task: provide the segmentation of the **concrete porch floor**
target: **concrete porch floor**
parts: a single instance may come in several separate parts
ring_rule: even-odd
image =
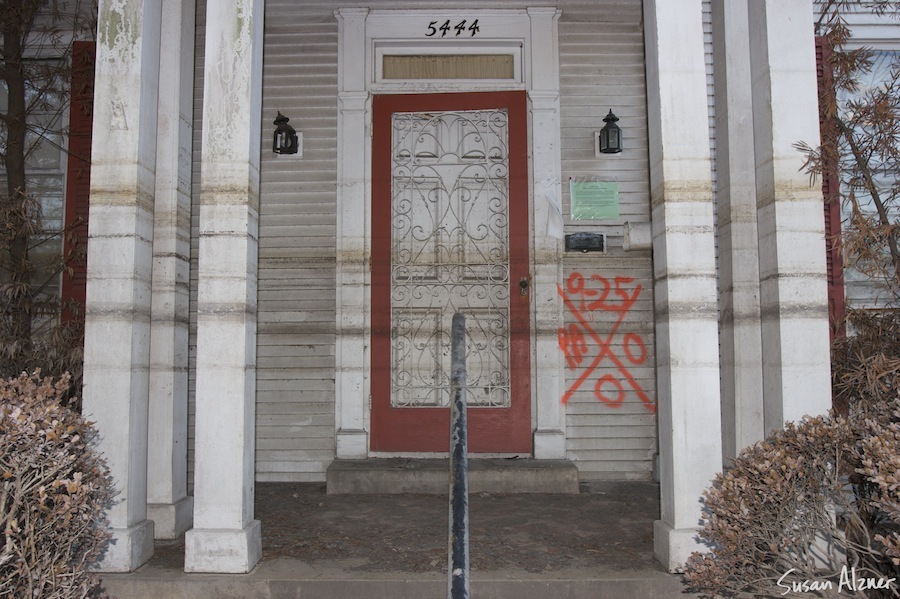
[[[158,542],[153,559],[134,573],[102,575],[105,589],[120,599],[153,597],[159,599],[217,598],[300,598],[405,599],[446,596],[448,497],[422,494],[328,495],[322,483],[257,483],[255,512],[263,527],[263,558],[251,573],[241,575],[187,574],[183,573],[184,540]],[[658,485],[647,482],[581,483],[580,494],[528,493],[524,494],[470,493],[470,551],[472,597],[530,599],[565,598],[645,598],[685,596],[680,576],[668,574],[652,557],[652,522],[659,517]]]

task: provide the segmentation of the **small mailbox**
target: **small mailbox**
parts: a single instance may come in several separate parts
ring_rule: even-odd
[[[582,232],[578,233],[569,234],[565,236],[565,247],[566,251],[594,252],[604,252],[604,238],[603,234],[595,233],[586,233]]]

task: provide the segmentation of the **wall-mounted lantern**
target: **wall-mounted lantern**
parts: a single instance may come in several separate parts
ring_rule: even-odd
[[[601,131],[597,132],[597,141],[599,153],[605,154],[614,153],[618,153],[622,151],[622,144],[621,129],[615,124],[619,120],[610,109],[608,114],[603,120],[606,124]]]
[[[298,154],[299,140],[297,132],[288,124],[289,118],[282,115],[279,111],[274,122],[276,126],[273,141],[273,152],[277,154]]]

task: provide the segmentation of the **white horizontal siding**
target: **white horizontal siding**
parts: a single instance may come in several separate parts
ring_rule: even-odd
[[[716,126],[714,71],[712,11],[711,0],[703,0],[702,7],[705,57],[707,88],[708,120],[711,169],[711,181],[713,197],[714,220],[717,224],[718,211],[717,206],[717,175]],[[715,228],[715,236],[714,241],[716,257],[717,285],[720,289],[722,283],[719,278],[718,241],[718,223]]]
[[[262,127],[257,369],[257,481],[320,480],[334,455],[334,357],[337,39],[336,8],[360,6],[360,2],[267,0]],[[562,156],[564,181],[577,176],[618,182],[622,218],[606,223],[566,220],[567,232],[602,230],[610,235],[610,243],[620,248],[622,223],[649,221],[646,100],[640,0],[592,2],[541,2],[534,5],[562,8],[560,23]],[[567,405],[568,456],[576,461],[584,478],[649,479],[656,446],[655,417],[632,396],[615,411],[596,401],[588,384]],[[602,256],[565,255],[565,276],[577,269],[585,275],[627,276],[640,281],[645,291],[628,316],[629,330],[639,331],[649,353],[646,363],[632,371],[649,395],[654,398],[650,252],[627,253],[614,249]],[[290,124],[303,133],[303,157],[283,158],[270,153],[272,122],[278,110],[291,119]],[[594,158],[592,132],[603,127],[602,119],[610,108],[619,116],[627,149],[620,156]],[[198,198],[202,99],[203,1],[198,10],[194,191]],[[444,2],[372,0],[364,4],[373,9],[429,8],[441,11]],[[524,8],[521,0],[455,1],[452,10],[483,8]],[[191,391],[192,395],[196,322],[191,314]],[[196,289],[196,235],[193,239],[192,290]],[[595,315],[598,330],[611,326],[607,315]],[[191,402],[189,456],[193,456],[193,406]],[[568,214],[568,185],[563,184],[564,213]],[[612,351],[621,352],[621,340],[612,339]],[[198,201],[194,202],[193,224],[196,232]]]
[[[635,280],[626,286],[629,290],[639,283],[643,289],[615,335],[610,336],[619,313],[601,309],[587,310],[596,295],[587,298],[583,312],[591,328],[603,340],[609,339],[609,351],[622,357],[624,333],[638,334],[646,347],[647,357],[641,365],[628,364],[630,374],[655,403],[655,386],[652,287],[652,264],[649,252],[623,252],[622,247],[622,227],[623,223],[650,223],[648,172],[646,100],[641,2],[600,2],[564,5],[559,25],[560,55],[563,198],[566,233],[582,231],[607,234],[608,251],[603,254],[565,254],[562,287],[575,271],[583,276],[591,292],[600,289],[596,281],[589,282],[594,274],[612,282],[618,276]],[[654,456],[657,450],[656,417],[629,388],[609,356],[602,360],[595,371],[586,371],[601,349],[568,308],[564,308],[566,328],[575,325],[584,335],[587,349],[579,365],[566,368],[566,390],[572,389],[580,377],[588,376],[566,404],[567,456],[577,463],[582,479],[651,479]],[[571,178],[617,182],[621,217],[612,220],[572,221],[568,183]],[[611,108],[618,118],[623,132],[623,153],[595,158],[593,132],[603,128],[603,119]],[[623,404],[613,407],[603,403],[594,396],[594,385],[602,376],[613,376],[627,388]],[[606,302],[614,306],[621,301],[612,292]]]
[[[584,479],[651,479],[653,461],[657,448],[652,277],[647,256],[629,254],[618,248],[611,248],[608,254],[596,257],[590,254],[581,256],[567,255],[564,270],[563,291],[584,320],[577,319],[569,305],[564,309],[567,334],[575,327],[584,343],[584,352],[579,360],[574,352],[566,367],[566,389],[572,391],[566,406],[567,446],[568,457],[576,462]],[[637,298],[625,313],[622,297],[611,291],[605,300],[605,306],[597,305],[603,286],[594,276],[603,277],[613,286],[615,277],[623,278],[622,290],[630,297],[640,288]],[[595,386],[605,377],[612,377],[624,390],[621,404],[604,403],[595,393]],[[586,293],[571,293],[568,284],[574,272],[582,276]],[[600,388],[608,399],[619,399],[615,385],[608,381],[601,384]],[[628,380],[632,379],[653,404],[648,406]],[[626,342],[626,335],[639,339],[640,343]],[[595,359],[604,352],[608,352],[595,365]]]
[[[263,481],[320,481],[334,456],[335,204],[336,162],[337,24],[333,15],[334,3],[267,3],[263,80],[257,340],[256,479]],[[303,157],[277,157],[270,151],[273,122],[278,110],[291,119],[290,124],[303,133]],[[203,8],[198,8],[198,43],[195,124],[195,171],[199,170],[202,104]],[[198,213],[195,200],[192,286],[196,286],[196,230]],[[193,381],[196,324],[192,313],[191,364]],[[191,401],[191,431],[188,457],[193,458],[193,405]],[[194,172],[195,199],[199,193],[199,172]]]
[[[597,2],[561,5],[562,13],[559,24],[561,105],[561,141],[563,164],[563,211],[566,218],[566,232],[591,231],[615,232],[609,227],[627,222],[649,222],[646,101],[641,4],[637,2]],[[568,183],[571,178],[614,182],[618,184],[620,199],[620,219],[613,221],[571,221],[568,216],[571,212]],[[603,119],[610,109],[619,117],[625,151],[620,154],[595,158],[593,133],[604,126]]]
[[[188,416],[188,432],[187,465],[189,494],[193,486],[195,443],[195,415],[197,323],[196,314],[198,272],[198,247],[200,171],[202,142],[203,76],[205,34],[205,0],[197,0],[196,25],[193,99],[192,164],[192,191],[190,261],[190,278],[189,291],[190,313],[189,327]]]
[[[267,3],[263,83],[263,147],[261,165],[257,399],[257,479],[265,481],[324,480],[324,470],[334,458],[335,236],[336,225],[337,25],[331,10],[304,3]],[[290,118],[290,124],[303,134],[302,157],[278,157],[270,151],[273,121],[278,111]]]

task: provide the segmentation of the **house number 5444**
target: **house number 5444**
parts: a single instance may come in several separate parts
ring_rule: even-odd
[[[426,37],[431,37],[436,36],[440,31],[440,37],[445,37],[449,35],[456,37],[463,35],[467,30],[470,34],[470,37],[474,37],[476,33],[480,31],[478,24],[478,18],[467,25],[467,20],[463,20],[453,25],[449,19],[438,25],[439,21],[433,21],[428,24]]]

